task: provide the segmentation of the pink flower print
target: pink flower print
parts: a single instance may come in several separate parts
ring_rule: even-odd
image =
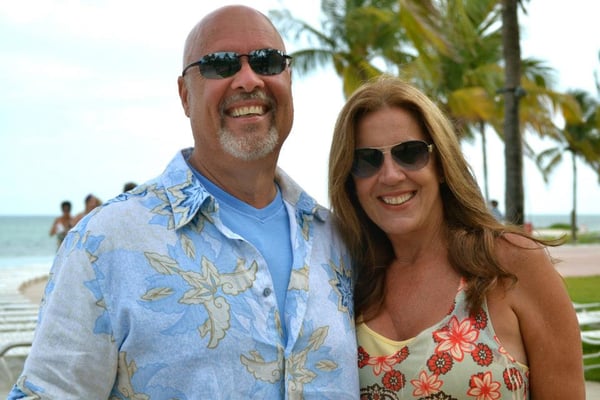
[[[503,355],[507,357],[509,360],[510,361],[514,363],[516,361],[505,349],[500,342],[499,338],[495,335],[494,338],[495,341],[498,345],[498,352]]]
[[[407,346],[404,346],[403,348],[398,351],[393,355],[396,359],[396,363],[398,364],[405,360],[409,355],[410,354],[409,350]]]
[[[512,367],[504,370],[503,375],[504,382],[507,388],[511,391],[516,391],[524,386],[524,381],[523,377],[521,373],[517,368]]]
[[[490,371],[483,373],[478,373],[472,376],[469,383],[470,388],[467,392],[467,395],[474,397],[478,400],[496,400],[501,398],[501,394],[499,390],[501,386],[500,382],[493,381],[492,374]]]
[[[465,352],[470,353],[475,349],[475,342],[478,338],[479,332],[473,325],[473,321],[471,318],[467,318],[460,322],[458,320],[454,315],[448,323],[448,329],[444,329],[434,332],[434,338],[437,338],[439,343],[436,347],[435,352],[450,352],[453,358],[459,361],[463,360]]]
[[[366,352],[362,346],[358,346],[358,368],[362,368],[368,364],[370,356],[369,356],[368,352]]]
[[[422,371],[419,375],[419,379],[411,380],[411,383],[415,388],[413,392],[413,396],[418,398],[429,396],[438,393],[444,382],[438,379],[438,375],[434,374],[428,376],[426,371]]]
[[[439,332],[447,332],[449,329],[448,325],[446,325],[442,327],[437,331],[433,331],[432,336],[433,341],[436,343],[440,343],[442,340],[439,336]]]
[[[405,346],[401,349],[395,353],[387,356],[375,356],[371,357],[362,347],[359,347],[359,367],[361,368],[367,365],[373,366],[373,370],[376,376],[383,372],[387,372],[391,371],[393,366],[402,362],[408,357],[409,353],[408,347]]]
[[[373,371],[375,375],[379,375],[383,372],[388,372],[392,370],[393,365],[398,363],[397,353],[391,355],[385,356],[374,356],[370,357],[367,361],[369,365],[373,366]]]
[[[473,315],[472,314],[473,322],[474,326],[478,329],[481,330],[485,329],[488,323],[488,316],[486,312],[482,309],[481,310]]]

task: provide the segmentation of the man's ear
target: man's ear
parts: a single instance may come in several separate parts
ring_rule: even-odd
[[[189,108],[188,91],[187,87],[186,82],[183,76],[179,76],[177,81],[178,85],[178,89],[180,100],[186,116],[189,118],[190,117]]]

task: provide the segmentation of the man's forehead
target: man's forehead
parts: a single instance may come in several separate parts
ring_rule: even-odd
[[[210,14],[200,21],[188,38],[186,56],[188,62],[206,54],[219,51],[247,52],[262,48],[274,48],[285,51],[283,40],[276,29],[266,16],[255,10],[244,7],[226,7]]]
[[[238,29],[234,32],[225,35],[219,27],[205,31],[205,35],[201,36],[200,41],[203,42],[203,47],[207,47],[213,44],[220,45],[224,44],[243,45],[258,44],[267,45],[267,47],[276,47],[281,50],[282,42],[275,33],[274,34],[272,29],[256,27],[245,29]]]
[[[286,50],[281,39],[270,30],[258,27],[245,30],[241,30],[236,33],[223,36],[223,32],[219,28],[207,30],[204,35],[200,36],[196,46],[196,57],[209,53],[221,51],[231,51],[241,53],[247,53],[254,50],[265,48],[273,48],[284,51]]]

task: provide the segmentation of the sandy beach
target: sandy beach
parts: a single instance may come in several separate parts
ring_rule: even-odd
[[[37,265],[25,267],[0,269],[0,294],[14,297],[16,301],[24,301],[39,305],[43,295],[48,275],[49,265]],[[594,245],[565,245],[549,250],[552,257],[561,260],[556,266],[557,271],[564,277],[600,275],[600,245]],[[587,399],[600,399],[600,382],[586,382]],[[0,382],[0,397],[5,399],[9,386],[9,382]]]
[[[19,290],[22,295],[28,299],[33,303],[38,304],[40,303],[42,298],[47,281],[48,275],[44,275],[32,279],[20,285]]]
[[[22,295],[28,299],[33,303],[38,304],[40,303],[44,292],[45,287],[47,283],[48,275],[42,275],[27,281],[20,285],[19,290]]]

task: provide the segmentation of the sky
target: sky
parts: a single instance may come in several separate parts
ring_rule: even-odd
[[[297,1],[287,0],[188,1],[109,0],[99,1],[51,0],[0,1],[0,180],[3,186],[0,198],[0,215],[59,215],[61,200],[71,200],[74,214],[82,210],[85,196],[90,192],[105,201],[119,194],[127,181],[140,183],[159,175],[179,150],[193,145],[189,123],[181,108],[176,81],[181,69],[183,43],[190,29],[207,13],[224,4],[248,4],[265,13],[273,9],[288,8],[295,16],[320,28],[320,0]],[[522,56],[543,60],[556,71],[556,90],[583,89],[596,96],[594,74],[600,74],[598,55],[600,48],[600,2],[572,0],[568,3],[531,0],[527,3],[528,15],[520,17]],[[292,131],[282,150],[279,165],[317,199],[327,206],[327,170],[329,146],[336,117],[344,102],[341,82],[330,65],[305,76],[293,75],[295,119]],[[568,214],[572,208],[572,180],[570,162],[563,163],[546,185],[531,161],[524,160],[525,214]],[[578,214],[600,214],[600,185],[595,172],[580,162],[578,166]],[[497,198],[504,209],[504,145],[489,134],[489,198]],[[481,185],[482,169],[480,142],[463,144],[463,149]],[[286,39],[288,53],[301,49],[303,45]],[[552,143],[535,141],[536,151],[552,147]]]

